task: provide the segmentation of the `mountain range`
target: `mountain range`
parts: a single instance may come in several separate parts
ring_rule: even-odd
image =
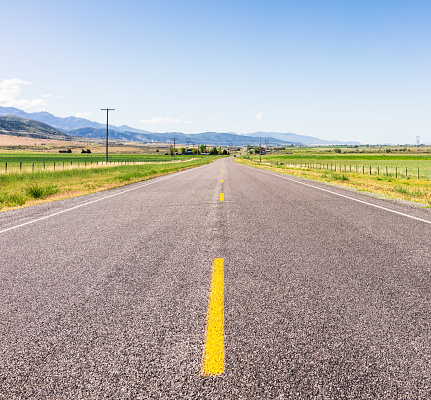
[[[360,144],[359,142],[351,142],[329,141],[309,136],[292,133],[266,132],[257,132],[246,134],[239,134],[232,132],[225,132],[221,133],[213,132],[207,132],[196,134],[186,134],[179,132],[158,133],[138,129],[125,125],[119,126],[109,125],[109,138],[113,140],[135,141],[153,143],[163,143],[172,142],[175,136],[177,143],[187,143],[194,144],[203,143],[211,145],[238,146],[249,145],[258,145],[261,138],[263,144],[273,145],[288,145],[292,144],[313,145],[332,145],[347,144],[351,145]],[[41,112],[29,113],[13,107],[0,107],[0,116],[13,116],[28,120],[38,121],[48,125],[53,129],[61,132],[57,134],[66,138],[70,137],[105,138],[106,134],[106,125],[82,118],[72,117],[57,117],[45,111]],[[34,128],[28,127],[30,135],[35,133]],[[23,134],[24,125],[20,125],[20,134]],[[47,134],[52,135],[54,131],[47,130]]]
[[[5,134],[9,135],[31,137],[37,139],[45,139],[68,140],[73,140],[73,137],[47,124],[34,120],[9,115],[0,117],[0,134]]]

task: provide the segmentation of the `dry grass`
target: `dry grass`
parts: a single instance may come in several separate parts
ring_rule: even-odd
[[[398,199],[416,202],[429,207],[431,204],[431,182],[427,180],[408,178],[410,179],[372,175],[368,175],[354,172],[349,173],[301,168],[290,167],[285,165],[274,165],[261,163],[251,160],[238,158],[234,161],[247,165],[276,172],[324,182],[335,185],[341,185],[361,191],[376,193],[392,199]]]

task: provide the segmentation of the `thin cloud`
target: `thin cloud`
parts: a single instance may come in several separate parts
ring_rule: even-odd
[[[264,115],[261,111],[260,114],[259,112],[256,116],[256,119],[260,119],[258,120],[264,119],[265,116]]]
[[[41,108],[45,103],[42,98],[37,98],[32,100],[28,100],[21,97],[21,90],[23,86],[28,86],[32,84],[29,82],[14,78],[15,79],[6,79],[0,82],[0,105],[7,107],[17,107],[22,109]]]
[[[84,118],[89,116],[93,114],[93,112],[89,112],[83,113],[79,112],[74,115],[77,118]]]
[[[197,122],[195,121],[187,121],[181,118],[165,117],[157,117],[147,120],[141,120],[140,123],[145,124],[151,124],[155,125],[164,124],[194,124]]]

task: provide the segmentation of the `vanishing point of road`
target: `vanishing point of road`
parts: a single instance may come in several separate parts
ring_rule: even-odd
[[[0,399],[431,399],[431,210],[422,209],[323,184],[238,165],[231,159],[221,159],[212,164],[112,190],[0,214]]]

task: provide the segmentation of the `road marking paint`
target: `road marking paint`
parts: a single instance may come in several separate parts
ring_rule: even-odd
[[[225,368],[224,363],[225,359],[224,340],[224,258],[216,258],[213,265],[212,284],[211,289],[210,302],[207,317],[206,337],[201,372],[202,376],[215,375],[219,375],[223,373]]]
[[[224,183],[224,179],[223,178],[221,182]]]
[[[224,193],[220,193],[220,201],[224,201]]]
[[[154,184],[178,175],[189,172],[197,168],[204,167],[212,164],[205,164],[205,165],[174,173],[168,174],[168,176],[160,178],[152,178],[150,182],[147,182],[143,184],[120,192],[105,196],[101,198],[84,203],[55,213],[51,214],[14,226],[1,230],[0,229],[0,234],[5,232],[25,226],[45,219],[80,208],[103,200],[123,194],[132,191],[136,190],[149,185]],[[158,179],[154,181],[153,179]]]
[[[427,220],[407,214],[381,206],[351,197],[349,196],[334,192],[330,190],[322,188],[303,182],[283,176],[258,169],[260,171],[267,174],[284,179],[306,186],[316,189],[338,196],[345,198],[364,204],[387,211],[403,216],[423,222],[431,225],[431,221]]]

